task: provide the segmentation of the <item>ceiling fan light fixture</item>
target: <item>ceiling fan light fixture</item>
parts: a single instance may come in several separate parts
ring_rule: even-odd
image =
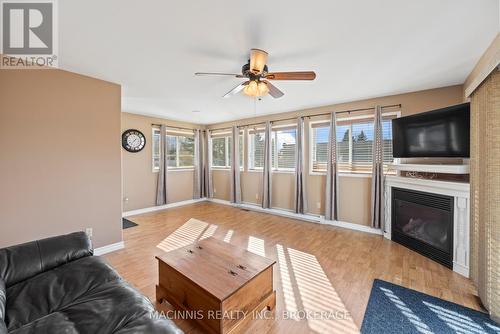
[[[259,96],[261,96],[265,95],[269,93],[269,89],[266,83],[261,81],[261,82],[258,83],[258,86]]]
[[[268,53],[262,50],[258,49],[251,49],[250,56],[250,71],[251,71],[256,74],[262,73],[267,61]]]
[[[244,91],[244,92],[246,95],[254,97],[259,96],[259,91],[257,82],[252,80],[245,86]]]

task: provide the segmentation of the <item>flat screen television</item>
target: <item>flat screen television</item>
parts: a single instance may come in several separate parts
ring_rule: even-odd
[[[424,157],[445,157],[468,158],[470,155],[470,103],[466,103],[404,117],[399,118],[392,120],[393,144],[393,156],[397,158]]]

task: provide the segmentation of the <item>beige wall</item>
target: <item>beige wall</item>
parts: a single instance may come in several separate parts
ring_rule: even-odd
[[[157,172],[153,172],[152,167],[152,124],[162,124],[190,128],[195,128],[197,125],[172,121],[127,113],[122,113],[121,122],[121,131],[128,129],[136,129],[140,131],[145,135],[147,144],[143,150],[137,153],[130,153],[122,148],[123,174],[123,211],[127,211],[155,206],[156,198]],[[168,172],[167,191],[168,203],[176,202],[193,199],[193,170],[179,170]]]
[[[401,114],[405,116],[463,102],[463,89],[462,85],[453,86],[398,95],[377,98],[329,106],[261,117],[248,120],[241,120],[211,125],[207,128],[220,128],[236,124],[240,125],[268,120],[276,120],[305,115],[311,115],[325,112],[372,107],[377,104],[384,105],[401,104]],[[339,185],[340,195],[340,202],[339,219],[347,222],[365,225],[370,225],[370,206],[371,178],[367,176],[341,176]],[[293,209],[294,182],[292,173],[273,173],[273,194],[272,199],[273,207],[289,210]],[[321,175],[307,175],[307,188],[309,212],[315,214],[323,214],[324,206],[325,176]],[[249,203],[260,203],[260,199],[262,180],[262,175],[258,172],[245,171],[241,173],[242,201]],[[214,175],[214,186],[217,190],[216,198],[229,200],[229,173],[225,171],[217,171]],[[309,157],[308,128],[306,125],[306,157]]]
[[[94,248],[122,241],[121,220],[121,175],[120,136],[121,90],[119,85],[59,70],[0,70],[0,141],[3,145],[0,151],[0,247],[65,233],[93,228]]]

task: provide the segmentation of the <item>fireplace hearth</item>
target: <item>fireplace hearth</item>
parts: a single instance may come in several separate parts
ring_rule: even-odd
[[[453,216],[454,198],[450,196],[429,193],[413,190],[403,189],[394,187],[392,190],[392,201],[391,228],[392,240],[397,242],[413,250],[438,262],[451,269],[453,268]]]

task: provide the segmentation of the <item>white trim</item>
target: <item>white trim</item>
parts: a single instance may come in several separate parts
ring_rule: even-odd
[[[278,209],[274,208],[270,209],[266,209],[262,208],[256,204],[235,204],[228,201],[219,199],[212,198],[206,200],[208,201],[220,204],[227,205],[244,209],[252,210],[253,211],[271,214],[288,218],[296,219],[305,221],[310,222],[323,224],[368,233],[379,235],[383,235],[383,233],[380,229],[376,229],[368,226],[357,224],[339,221],[335,221],[325,220],[323,216],[319,216],[311,214],[297,214],[293,212],[282,209]]]
[[[146,208],[128,211],[122,213],[122,217],[127,217],[146,213],[158,211],[166,209],[178,207],[196,203],[201,202],[207,200],[204,198],[200,198],[202,199],[194,199],[171,203],[165,205]]]
[[[94,249],[94,254],[95,256],[99,256],[112,252],[119,250],[124,248],[124,243],[123,241],[97,248]]]
[[[404,171],[425,172],[438,173],[461,174],[470,174],[470,164],[417,164],[397,163],[393,163],[388,165],[398,171]]]
[[[445,195],[450,196],[454,198],[453,235],[453,270],[463,276],[469,277],[470,231],[470,224],[469,220],[470,212],[470,184],[466,183],[434,180],[420,179],[396,176],[387,176],[385,180],[385,230],[384,237],[388,239],[392,239],[391,227],[392,213],[391,215],[392,205],[392,188],[395,187]]]
[[[345,228],[358,231],[363,232],[379,235],[383,235],[383,233],[381,229],[379,229],[373,228],[369,226],[351,223],[340,221],[325,220],[323,216],[321,216],[321,222],[322,224]]]

